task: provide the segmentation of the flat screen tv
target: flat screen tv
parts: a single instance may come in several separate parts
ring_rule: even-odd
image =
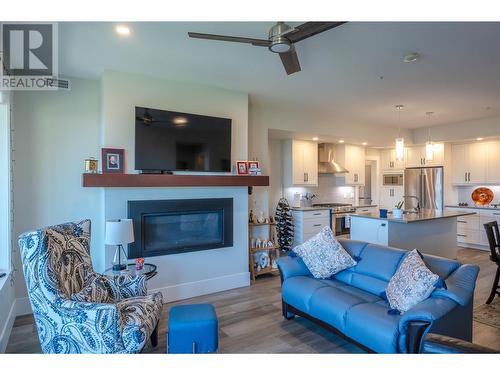
[[[146,172],[185,171],[214,172],[231,172],[231,119],[230,119],[139,107],[135,107],[136,116],[135,125],[135,169]]]

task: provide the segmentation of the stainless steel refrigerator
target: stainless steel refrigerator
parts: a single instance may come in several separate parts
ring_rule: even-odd
[[[427,167],[425,168],[411,168],[405,169],[404,178],[405,204],[405,210],[412,210],[416,208],[419,201],[421,209],[426,209],[443,210],[443,167]],[[408,196],[414,196],[415,198]]]

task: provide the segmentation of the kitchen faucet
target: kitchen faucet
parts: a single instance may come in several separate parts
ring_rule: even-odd
[[[416,211],[417,213],[419,212],[421,208],[420,204],[420,200],[419,197],[418,197],[414,195],[404,195],[403,198],[412,198],[416,199],[417,203]]]

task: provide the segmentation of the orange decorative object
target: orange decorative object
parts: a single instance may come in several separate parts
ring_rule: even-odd
[[[481,188],[476,188],[472,193],[472,199],[475,204],[483,206],[487,205],[491,203],[494,197],[493,191],[488,188],[484,187],[479,187]]]

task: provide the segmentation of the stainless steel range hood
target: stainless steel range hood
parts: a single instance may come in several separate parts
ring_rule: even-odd
[[[335,145],[331,143],[322,143],[318,145],[318,159],[319,161],[318,172],[322,174],[326,174],[349,173],[347,169],[335,162]]]

